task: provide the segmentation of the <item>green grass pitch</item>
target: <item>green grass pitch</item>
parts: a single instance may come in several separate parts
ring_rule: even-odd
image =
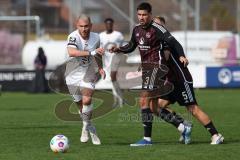
[[[139,110],[137,106],[133,107],[126,106],[116,109],[105,115],[94,120],[97,130],[102,142],[101,146],[93,146],[90,141],[86,144],[80,143],[79,139],[81,131],[81,122],[69,122],[63,121],[57,118],[54,111],[56,104],[64,99],[71,99],[70,96],[61,94],[39,94],[17,93],[3,93],[0,97],[0,160],[94,160],[109,159],[113,160],[120,159],[130,159],[134,160],[143,159],[154,159],[189,160],[193,159],[210,160],[208,159],[221,160],[229,159],[234,160],[240,159],[240,129],[239,125],[240,121],[240,89],[221,89],[215,90],[208,89],[204,90],[196,90],[196,97],[203,110],[207,112],[212,119],[219,131],[225,138],[225,143],[221,145],[215,146],[210,146],[210,134],[196,120],[187,114],[185,108],[177,105],[171,107],[189,119],[192,118],[193,125],[192,140],[192,144],[186,145],[178,143],[179,134],[177,130],[172,126],[156,119],[153,125],[153,146],[137,148],[128,146],[142,137],[142,126],[135,116]],[[68,153],[60,154],[55,154],[50,150],[49,143],[51,138],[58,133],[62,133],[68,137],[70,141],[70,148]],[[137,96],[133,92],[126,93],[128,98],[133,99]],[[71,112],[77,112],[73,105]],[[111,96],[107,95],[107,99],[111,99]],[[102,94],[100,91],[94,94]],[[101,102],[95,101],[95,105]]]

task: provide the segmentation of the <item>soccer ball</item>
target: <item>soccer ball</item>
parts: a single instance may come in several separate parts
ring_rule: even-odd
[[[50,146],[51,150],[55,153],[59,153],[59,152],[63,153],[67,152],[67,151],[69,148],[69,142],[67,137],[63,135],[57,135],[53,137],[50,142]]]

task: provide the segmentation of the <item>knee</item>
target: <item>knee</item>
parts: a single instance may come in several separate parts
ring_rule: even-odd
[[[110,76],[111,78],[112,83],[113,82],[117,80],[116,75],[118,74],[114,72],[111,72]]]
[[[168,105],[165,103],[161,101],[159,101],[158,104],[159,107],[162,108],[166,108]]]
[[[150,108],[152,112],[156,115],[158,115],[158,108],[157,103],[155,99],[151,99],[149,103]]]
[[[145,97],[141,97],[139,101],[140,106],[142,107],[146,106],[144,107],[148,106],[148,99]]]
[[[82,101],[83,105],[90,105],[91,103],[91,97],[83,97]]]
[[[111,77],[111,81],[114,82],[117,80],[116,77],[112,76]]]
[[[196,116],[199,112],[199,107],[196,105],[191,105],[187,107],[188,111],[194,116]]]
[[[159,108],[165,108],[171,103],[169,101],[161,99],[158,99],[158,104]]]

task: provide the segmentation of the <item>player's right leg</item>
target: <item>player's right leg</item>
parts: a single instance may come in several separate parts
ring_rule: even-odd
[[[84,143],[85,143],[89,140],[89,136],[88,133],[89,135],[86,124],[85,124],[83,120],[82,134],[81,132],[81,134],[80,141]],[[83,110],[82,100],[78,101],[80,102],[76,102],[76,103],[79,107],[79,113],[81,120],[83,116],[82,115],[82,108]],[[80,98],[82,99],[82,97]]]
[[[168,100],[166,100],[164,99],[158,98],[158,100],[157,102],[153,100],[151,104],[151,108],[156,108],[158,109],[153,109],[155,113],[155,115],[161,118],[166,122],[171,124],[178,129],[178,130],[181,134],[180,141],[182,141],[186,144],[189,144],[191,139],[190,137],[191,135],[192,125],[179,115],[177,114],[169,108],[167,107],[172,103]]]

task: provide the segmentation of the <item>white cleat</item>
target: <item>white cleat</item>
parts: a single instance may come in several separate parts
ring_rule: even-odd
[[[112,108],[116,108],[120,107],[121,108],[125,105],[129,105],[130,106],[125,99],[118,98],[120,99],[116,100],[112,106]]]
[[[214,145],[215,145],[223,143],[224,139],[224,138],[220,133],[218,134],[213,135],[211,139],[211,143],[209,144]]]
[[[180,143],[184,143],[184,136],[183,138],[182,133],[179,138],[179,141]]]
[[[89,139],[88,130],[84,129],[82,129],[82,133],[80,139],[81,142],[86,143]]]
[[[88,130],[90,134],[92,141],[93,144],[96,145],[100,145],[101,143],[101,142],[98,136],[97,137],[96,129],[93,125],[89,125],[91,126],[88,126]]]

